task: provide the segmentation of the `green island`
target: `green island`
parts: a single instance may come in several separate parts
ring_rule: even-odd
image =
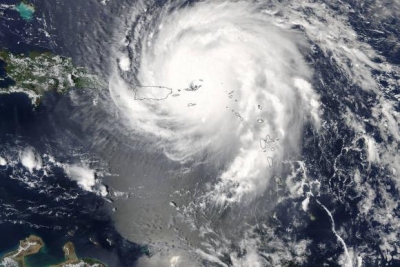
[[[0,93],[11,93],[22,92],[27,94],[35,105],[39,103],[41,98],[46,91],[55,91],[59,93],[63,93],[73,88],[79,89],[83,88],[100,89],[106,88],[106,83],[97,76],[89,73],[84,67],[75,67],[71,58],[64,57],[47,52],[32,52],[28,55],[22,54],[15,55],[5,50],[0,50],[0,60],[5,61],[5,70],[7,77],[13,80],[15,84],[8,84],[7,87],[0,88]]]
[[[8,253],[1,258],[0,259],[0,267],[29,267],[26,262],[26,257],[37,253],[41,250],[44,245],[43,241],[39,236],[31,235],[25,239],[20,241],[19,247],[15,250]],[[74,246],[72,242],[67,242],[63,248],[65,259],[62,263],[55,265],[50,266],[53,267],[66,267],[70,266],[93,267],[106,267],[105,264],[95,259],[87,258],[79,259],[76,254]]]

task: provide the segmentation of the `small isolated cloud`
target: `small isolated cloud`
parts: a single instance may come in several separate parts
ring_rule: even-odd
[[[6,159],[5,159],[1,157],[0,158],[0,166],[4,166],[8,164],[7,163]]]
[[[20,161],[22,165],[32,173],[34,169],[35,170],[38,170],[42,168],[42,160],[40,156],[35,152],[33,148],[26,148],[24,151],[20,152]]]

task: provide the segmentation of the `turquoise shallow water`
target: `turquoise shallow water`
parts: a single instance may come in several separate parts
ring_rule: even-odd
[[[20,4],[16,6],[17,9],[21,17],[26,20],[31,20],[35,11],[33,7],[24,3],[20,3]]]

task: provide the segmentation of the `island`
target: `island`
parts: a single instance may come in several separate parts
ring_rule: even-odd
[[[15,250],[6,254],[0,261],[0,266],[25,267],[27,266],[25,262],[25,257],[29,256],[30,255],[38,253],[43,246],[44,246],[44,242],[43,241],[40,237],[33,235],[32,235],[27,238],[23,240],[20,241],[19,247]]]
[[[65,261],[59,264],[51,266],[52,267],[63,267],[74,266],[93,267],[106,267],[106,265],[97,260],[89,258],[78,259],[77,255],[76,255],[74,246],[72,242],[68,242],[64,245],[63,249],[65,257]]]
[[[0,93],[15,93],[22,92],[27,94],[31,99],[33,104],[37,105],[45,92],[50,91],[54,91],[59,93],[63,93],[73,88],[79,89],[81,88],[102,89],[107,87],[106,83],[97,76],[89,73],[86,68],[74,66],[71,58],[59,56],[49,52],[30,52],[28,55],[24,54],[13,54],[5,50],[0,50],[0,60],[5,63],[5,69],[3,70],[6,74],[14,83],[6,85],[7,87],[0,88]]]
[[[26,257],[37,253],[41,250],[44,245],[43,240],[39,237],[34,235],[30,235],[27,239],[21,240],[19,245],[17,249],[8,253],[1,258],[0,259],[0,266],[9,267],[30,267],[26,262]],[[79,259],[76,254],[74,246],[72,242],[67,242],[63,247],[65,258],[65,260],[61,263],[50,267],[66,267],[71,266],[94,267],[106,267],[105,264],[95,259],[87,258]]]

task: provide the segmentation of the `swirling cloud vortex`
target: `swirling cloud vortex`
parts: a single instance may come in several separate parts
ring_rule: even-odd
[[[115,103],[120,109],[129,127],[152,140],[165,151],[166,155],[173,160],[185,161],[197,159],[206,152],[209,157],[224,163],[209,196],[218,203],[236,202],[250,199],[264,191],[270,178],[281,169],[281,163],[288,154],[298,152],[304,122],[311,121],[318,128],[318,96],[311,87],[312,72],[300,51],[307,51],[307,43],[296,31],[274,21],[257,4],[245,2],[205,1],[193,5],[165,10],[150,18],[143,15],[134,16],[135,25],[130,34],[129,41],[125,40],[115,52],[118,64],[110,81],[110,90]]]

